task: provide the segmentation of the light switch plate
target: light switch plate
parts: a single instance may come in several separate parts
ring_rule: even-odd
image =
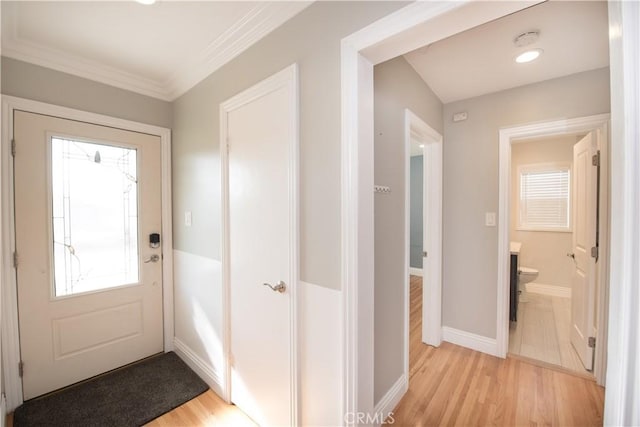
[[[485,215],[485,225],[488,226],[496,226],[496,213],[494,212],[486,212]]]
[[[184,216],[184,222],[186,227],[191,227],[192,225],[192,212],[190,211],[185,211]]]

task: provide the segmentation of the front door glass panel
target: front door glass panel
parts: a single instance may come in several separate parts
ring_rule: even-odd
[[[51,142],[51,176],[54,286],[56,297],[66,296],[116,287],[139,282],[137,150],[105,144],[80,141],[67,138],[52,137]]]

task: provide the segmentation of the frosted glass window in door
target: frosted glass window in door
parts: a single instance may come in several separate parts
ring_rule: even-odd
[[[86,142],[54,137],[51,141],[51,167],[53,246],[55,296],[59,297],[137,283],[139,279],[138,243],[138,216],[137,151],[133,149],[104,144]]]

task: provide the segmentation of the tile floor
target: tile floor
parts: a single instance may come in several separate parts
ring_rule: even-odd
[[[571,302],[570,298],[555,297],[528,292],[525,301],[521,301],[519,306],[517,323],[511,323],[509,341],[509,352],[514,354],[552,364],[585,374],[590,374],[584,367],[570,342],[569,334],[570,330]]]

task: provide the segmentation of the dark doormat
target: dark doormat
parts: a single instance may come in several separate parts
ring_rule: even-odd
[[[49,426],[118,426],[140,426],[177,407],[206,391],[208,387],[174,352],[163,354],[45,396],[28,401],[16,409],[14,415],[14,427]]]

